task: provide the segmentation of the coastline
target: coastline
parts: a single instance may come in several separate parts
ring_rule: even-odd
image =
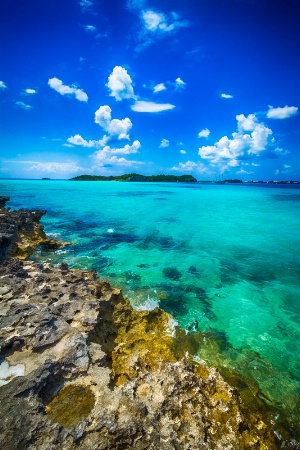
[[[38,222],[42,214],[32,211],[11,212],[1,209],[2,219],[15,225],[17,215],[20,219],[19,225],[5,235],[1,269],[2,317],[5,321],[2,354],[8,363],[9,382],[0,389],[11,401],[4,412],[2,440],[13,449],[26,442],[24,448],[49,448],[54,445],[58,448],[126,448],[202,448],[213,449],[280,448],[281,442],[256,411],[249,411],[237,392],[226,383],[217,370],[207,367],[203,362],[195,363],[186,354],[192,354],[192,345],[181,330],[171,326],[170,316],[159,308],[152,311],[134,311],[119,290],[114,289],[105,281],[101,281],[94,271],[70,270],[65,263],[58,267],[19,260],[19,256],[26,259],[36,245],[46,243],[43,228]],[[13,421],[32,414],[32,419],[28,419],[28,429],[22,429],[19,436],[15,433]],[[57,407],[67,399],[72,401],[72,410],[67,415]],[[77,398],[82,399],[80,412],[75,414]],[[43,441],[43,433],[49,433],[48,442]],[[189,429],[194,430],[192,437]]]

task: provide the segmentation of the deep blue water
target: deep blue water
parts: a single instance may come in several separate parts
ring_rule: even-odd
[[[249,384],[266,402],[277,406],[290,416],[299,417],[300,379],[299,345],[300,339],[300,189],[296,186],[244,185],[209,185],[203,184],[88,182],[0,180],[0,195],[11,195],[10,207],[47,209],[47,213],[42,220],[47,233],[59,239],[72,242],[71,246],[51,253],[39,252],[34,258],[57,264],[64,260],[72,267],[95,268],[102,278],[107,278],[130,298],[132,305],[137,308],[160,306],[173,315],[181,326],[190,331],[205,331],[208,339],[199,348],[198,357],[211,364],[235,370],[249,380]]]

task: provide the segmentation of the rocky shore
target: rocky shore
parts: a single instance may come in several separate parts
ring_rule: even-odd
[[[158,307],[152,311],[135,311],[120,290],[112,288],[107,281],[99,279],[95,271],[70,270],[66,264],[56,267],[46,264],[37,264],[27,259],[37,245],[56,247],[63,244],[48,239],[39,220],[46,211],[10,211],[5,205],[9,198],[0,197],[0,448],[6,450],[137,449],[168,450],[179,449],[228,450],[251,449],[271,450],[279,448],[299,449],[298,444],[282,440],[264,421],[258,412],[250,411],[240,398],[238,391],[224,381],[217,369],[207,367],[204,362],[194,363],[189,356],[192,344],[181,330],[175,327],[172,318]]]

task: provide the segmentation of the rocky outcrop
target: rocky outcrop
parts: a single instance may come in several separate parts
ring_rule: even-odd
[[[95,271],[70,270],[66,264],[56,267],[46,264],[40,264],[9,257],[9,252],[18,256],[19,243],[25,241],[28,249],[39,243],[38,233],[44,240],[44,233],[38,226],[38,214],[21,211],[16,221],[16,212],[6,211],[1,217],[1,229],[5,229],[4,222],[12,217],[18,224],[11,243],[2,254],[3,263],[0,267],[0,345],[1,353],[0,376],[0,448],[7,450],[139,449],[168,450],[205,449],[209,450],[276,449],[282,444],[258,414],[247,410],[238,393],[225,382],[216,369],[209,368],[203,363],[192,363],[191,355],[193,343],[185,338],[185,333],[176,327],[172,318],[158,307],[152,311],[135,311],[119,290],[112,288],[108,282],[99,279]],[[22,223],[29,218],[28,228]]]
[[[37,211],[29,210],[21,210],[13,211],[3,208],[10,197],[0,197],[0,261],[3,261],[10,256],[25,260],[31,254],[36,246],[42,244],[48,248],[57,248],[61,246],[69,245],[68,243],[58,242],[52,239],[47,238],[42,225],[39,222],[41,218],[47,211],[41,210]]]

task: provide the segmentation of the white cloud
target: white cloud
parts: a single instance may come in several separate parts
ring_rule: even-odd
[[[272,134],[272,130],[268,128],[262,123],[259,122],[254,114],[251,114],[246,117],[242,114],[236,116],[237,122],[237,132],[232,133],[232,139],[230,139],[226,136],[224,136],[212,146],[204,146],[200,148],[198,153],[203,159],[207,159],[212,163],[219,163],[224,161],[228,164],[231,160],[236,160],[245,155],[259,155],[265,150],[266,150],[269,143],[269,138]]]
[[[70,86],[64,85],[62,81],[55,77],[48,80],[48,85],[57,92],[62,95],[74,95],[76,99],[80,101],[86,102],[88,101],[88,97],[86,93],[82,90],[73,85]]]
[[[90,148],[97,146],[97,141],[92,140],[88,141],[87,141],[78,134],[72,136],[67,139],[67,142],[73,146],[75,145],[77,146],[81,146],[85,147]],[[65,146],[69,146],[67,145],[65,144]]]
[[[286,155],[290,152],[279,147],[277,147],[274,149],[274,153],[278,155]]]
[[[293,166],[285,164],[283,167],[286,169],[290,168]]]
[[[210,130],[207,128],[206,129],[202,129],[198,134],[198,137],[201,138],[208,138],[210,134]]]
[[[251,163],[251,165],[255,167],[259,167],[260,165],[261,164]]]
[[[233,96],[229,94],[221,93],[221,98],[228,99],[232,99],[233,97]]]
[[[126,145],[122,148],[113,148],[109,146],[105,146],[102,150],[98,150],[98,151],[94,153],[93,158],[97,166],[117,165],[127,167],[134,166],[142,164],[142,162],[134,160],[129,160],[123,157],[120,158],[116,155],[126,155],[133,154],[137,153],[141,146],[140,142],[137,140],[135,140],[132,145]]]
[[[176,166],[172,167],[171,170],[179,171],[184,172],[189,172],[206,173],[208,170],[203,163],[198,163],[198,164],[192,161],[189,160],[185,163],[180,163]]]
[[[267,113],[267,118],[274,119],[285,119],[295,115],[298,111],[298,107],[290,106],[281,107],[273,108],[273,107],[269,105],[269,110]]]
[[[166,87],[164,83],[161,83],[157,84],[155,87],[154,85],[153,92],[156,93],[166,90]]]
[[[157,12],[149,9],[147,10],[143,10],[141,16],[142,21],[144,28],[147,32],[154,33],[169,33],[174,31],[180,28],[189,26],[189,22],[186,20],[181,20],[180,16],[175,13],[170,13],[168,16],[161,12]]]
[[[168,110],[172,110],[176,106],[172,104],[165,104],[157,103],[146,101],[136,101],[131,107],[132,110],[136,112],[140,112],[155,113],[164,111]]]
[[[128,9],[137,10],[135,9],[140,9],[144,8],[146,1],[144,0],[128,0],[127,3],[127,4]]]
[[[89,33],[94,33],[97,29],[95,26],[91,25],[88,25],[84,26],[85,30]]]
[[[169,147],[170,143],[169,145],[169,140],[165,139],[162,139],[161,143],[159,147],[161,148],[165,148]]]
[[[25,89],[25,93],[30,95],[35,94],[38,92],[34,89],[27,88],[29,89]]]
[[[184,150],[180,150],[181,155],[182,154],[186,154],[186,151]]]
[[[132,123],[130,119],[126,118],[121,120],[117,119],[112,119],[111,114],[111,109],[108,105],[104,105],[99,108],[95,113],[95,123],[99,124],[109,135],[109,137],[117,137],[119,140],[124,139],[130,140],[129,132],[132,127]]]
[[[186,83],[179,77],[175,80],[175,87],[178,89],[184,89],[186,87]]]
[[[133,84],[132,80],[126,69],[120,66],[115,66],[113,70],[108,79],[107,86],[111,92],[110,96],[114,97],[118,101],[125,99],[135,99]]]
[[[93,1],[89,0],[81,0],[79,3],[81,7],[83,12],[84,12],[90,9],[93,5]]]
[[[19,101],[18,101],[14,103],[16,104],[16,105],[25,110],[28,111],[32,109],[32,106],[29,105],[24,103],[25,102]]]
[[[7,89],[7,87],[5,83],[6,82],[0,81],[0,89],[5,90],[3,89]]]
[[[246,171],[246,170],[241,168],[240,170],[235,173],[238,174],[252,174],[255,172],[251,171]]]
[[[43,172],[52,173],[56,173],[60,174],[65,173],[71,173],[78,172],[83,170],[84,169],[80,167],[74,162],[35,162],[29,161],[24,163],[35,163],[27,170],[32,171]]]

